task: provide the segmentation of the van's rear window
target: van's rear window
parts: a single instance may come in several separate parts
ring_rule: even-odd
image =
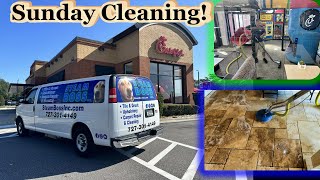
[[[116,78],[117,96],[117,101],[120,102],[132,102],[143,101],[156,100],[156,96],[154,88],[151,81],[147,78],[140,77],[120,76]]]
[[[40,104],[46,104],[73,103],[102,103],[104,102],[105,94],[105,81],[103,80],[95,80],[91,81],[79,82],[74,83],[62,84],[51,86],[41,88],[39,94],[37,103]]]

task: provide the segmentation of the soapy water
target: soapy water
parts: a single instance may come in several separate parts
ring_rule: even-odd
[[[277,149],[278,149],[285,155],[289,154],[290,152],[290,150],[285,143],[280,143],[279,145],[278,143]]]
[[[238,118],[237,126],[240,131],[246,131],[244,132],[249,133],[251,129],[251,127],[249,123],[247,122],[246,121],[246,120],[244,116]]]

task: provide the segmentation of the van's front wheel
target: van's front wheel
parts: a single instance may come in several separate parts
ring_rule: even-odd
[[[93,140],[93,139],[90,132],[86,129],[85,128],[81,128],[81,129],[76,130],[73,137],[75,151],[78,152],[76,153],[82,157],[87,157],[92,151],[94,145]]]
[[[26,136],[28,133],[28,131],[29,130],[25,129],[22,119],[19,118],[19,120],[18,118],[16,122],[17,132],[20,137]]]

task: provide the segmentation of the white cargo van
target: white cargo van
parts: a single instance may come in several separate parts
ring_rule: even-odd
[[[25,136],[29,130],[69,139],[73,139],[75,149],[80,156],[87,156],[95,145],[109,146],[117,148],[136,145],[148,138],[161,134],[162,130],[160,126],[160,115],[158,101],[152,82],[147,78],[138,76],[126,75],[109,75],[47,84],[35,87],[31,90],[16,110],[16,123],[19,136]]]

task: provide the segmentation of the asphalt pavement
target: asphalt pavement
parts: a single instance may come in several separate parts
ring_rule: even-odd
[[[97,147],[90,158],[80,158],[74,152],[70,140],[62,139],[53,139],[34,133],[26,137],[18,137],[14,128],[0,128],[0,179],[104,179],[203,179],[235,179],[235,175],[225,177],[221,176],[208,177],[200,173],[199,169],[202,164],[199,160],[200,155],[202,151],[197,148],[197,121],[186,121],[188,122],[166,123],[161,125],[164,126],[164,133],[159,137],[151,139],[134,148],[116,149],[105,147]],[[6,111],[1,117],[12,117]]]

